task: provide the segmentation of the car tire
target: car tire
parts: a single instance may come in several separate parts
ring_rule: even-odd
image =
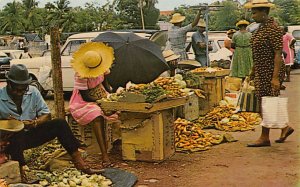
[[[36,80],[32,80],[30,84],[32,86],[36,87],[40,92],[43,97],[46,97],[47,93],[46,89],[45,91],[44,89],[40,83]]]

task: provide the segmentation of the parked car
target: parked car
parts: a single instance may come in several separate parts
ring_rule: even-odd
[[[8,55],[1,51],[0,52],[0,79],[5,79],[5,74],[9,69],[10,65],[10,61],[11,59],[12,58],[8,57]]]
[[[300,66],[300,40],[296,40],[296,43],[294,44],[295,48],[295,55],[294,66],[295,68],[299,68]]]
[[[25,51],[22,50],[0,50],[3,52],[6,54],[8,54],[6,55],[12,59],[19,59],[20,55]]]
[[[224,60],[230,60],[230,56],[233,55],[231,51],[224,47],[224,41],[227,37],[226,32],[220,31],[210,31],[208,34],[208,39],[213,48],[209,53],[209,57],[211,61],[223,59]],[[161,49],[164,50],[167,46],[167,42],[168,38],[167,31],[159,31],[151,36],[150,39],[151,40],[161,46]],[[191,39],[194,32],[188,32],[187,35],[186,46],[186,50],[188,54],[188,58],[191,59],[195,59],[194,51],[193,50],[191,46],[192,39]]]
[[[41,57],[37,57],[29,59],[15,59],[11,60],[11,64],[23,64],[27,67],[30,74],[33,80],[31,84],[37,87],[44,96],[49,90],[53,90],[51,64],[51,51],[45,51]],[[72,91],[74,83],[74,72],[72,67],[70,63],[72,58],[72,54],[78,49],[80,45],[84,43],[89,42],[97,36],[103,32],[90,32],[88,33],[82,33],[76,34],[69,36],[65,43],[61,48],[61,63],[62,71],[63,87],[63,91]],[[149,33],[145,32],[138,32],[134,33],[142,37],[149,37]],[[121,32],[127,32],[125,31],[118,31]]]

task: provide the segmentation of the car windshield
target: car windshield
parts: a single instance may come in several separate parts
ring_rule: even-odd
[[[86,43],[86,40],[73,40],[69,42],[66,47],[62,53],[62,56],[67,56],[71,55],[78,49],[81,44]]]

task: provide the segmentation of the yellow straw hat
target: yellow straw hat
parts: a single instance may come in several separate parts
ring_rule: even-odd
[[[163,54],[163,56],[167,62],[178,59],[180,56],[181,55],[177,55],[171,50],[167,50],[162,52]]]
[[[237,31],[235,29],[231,29],[227,31],[227,35],[230,34],[235,33]]]
[[[180,13],[175,13],[172,15],[172,19],[168,22],[173,23],[179,23],[184,21],[186,17],[181,15]]]
[[[204,20],[202,19],[200,19],[197,25],[199,27],[206,27],[206,24]]]
[[[249,25],[250,23],[248,21],[244,20],[240,20],[240,21],[236,23],[236,27],[238,27],[240,25]]]
[[[267,0],[253,0],[250,2],[248,2],[243,6],[248,9],[262,7],[271,8],[275,6],[275,5]]]
[[[80,77],[85,78],[93,78],[105,73],[111,66],[114,60],[114,52],[113,48],[108,46],[103,43],[99,42],[87,42],[89,43],[82,44],[78,50],[73,54],[73,59],[71,60],[71,64],[74,70],[78,73]]]
[[[24,126],[23,122],[22,122],[18,120],[0,120],[0,131],[12,132],[16,132],[21,131],[24,127]]]

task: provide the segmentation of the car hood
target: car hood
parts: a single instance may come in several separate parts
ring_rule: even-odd
[[[51,66],[51,61],[48,60],[50,59],[43,57],[34,57],[36,58],[20,59],[12,59],[11,61],[11,65],[14,64],[24,64],[28,69],[32,69],[36,68],[38,69],[43,66],[48,65],[46,66]]]

